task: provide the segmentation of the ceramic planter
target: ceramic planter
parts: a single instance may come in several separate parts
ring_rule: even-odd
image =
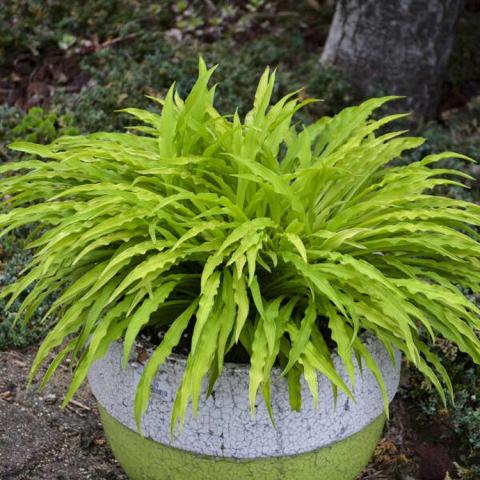
[[[365,368],[362,375],[357,367],[355,391],[356,403],[339,393],[336,406],[330,384],[323,376],[319,376],[319,405],[316,411],[307,387],[302,381],[302,409],[300,413],[290,411],[286,380],[275,369],[272,378],[272,404],[276,427],[272,425],[262,399],[258,397],[256,419],[251,419],[248,397],[248,365],[226,364],[222,375],[217,382],[214,394],[200,405],[198,417],[193,418],[189,412],[182,432],[170,444],[170,416],[175,394],[185,366],[184,358],[174,355],[163,365],[152,386],[152,395],[143,423],[144,438],[138,434],[133,416],[133,406],[135,391],[143,366],[132,361],[126,369],[121,368],[122,345],[118,343],[112,345],[106,356],[94,364],[89,374],[89,381],[99,405],[102,420],[107,437],[116,457],[132,480],[224,480],[229,478],[237,480],[316,480],[353,480],[359,474],[370,458],[382,431],[384,420],[384,409],[380,390],[371,372]],[[400,356],[397,352],[395,366],[382,345],[374,339],[368,337],[366,344],[376,359],[385,379],[390,401],[395,394],[399,383]],[[346,374],[339,358],[334,357],[335,364],[346,380]]]

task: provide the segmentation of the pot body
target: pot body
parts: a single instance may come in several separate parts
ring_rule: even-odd
[[[194,417],[188,412],[183,430],[170,443],[170,418],[177,387],[180,383],[185,366],[185,358],[172,355],[160,369],[153,384],[150,402],[142,423],[143,437],[137,433],[133,413],[135,390],[144,366],[132,361],[125,370],[121,366],[122,344],[114,343],[104,358],[93,365],[89,373],[89,382],[100,407],[100,412],[107,438],[117,459],[132,480],[224,480],[230,477],[239,480],[316,480],[354,480],[368,461],[382,432],[385,417],[382,396],[373,374],[364,367],[363,374],[357,364],[355,384],[352,388],[357,401],[353,402],[340,392],[335,403],[333,391],[327,379],[323,375],[318,375],[319,401],[316,410],[306,384],[302,381],[302,408],[300,412],[290,411],[287,383],[278,370],[272,371],[272,408],[276,426],[272,425],[267,411],[259,394],[255,418],[251,418],[248,397],[249,365],[226,364],[222,375],[217,381],[213,395],[200,403],[198,416]],[[394,363],[381,343],[370,337],[364,342],[376,360],[387,386],[390,401],[398,388],[400,370],[400,355],[396,351]],[[351,385],[340,358],[333,355],[335,365],[347,384]],[[207,394],[205,382],[203,396]]]

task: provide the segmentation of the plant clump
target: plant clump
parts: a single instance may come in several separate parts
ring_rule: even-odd
[[[378,338],[390,352],[398,348],[445,397],[441,380],[452,394],[448,375],[422,331],[433,341],[440,335],[480,364],[480,342],[474,330],[480,328],[479,308],[465,296],[459,286],[477,293],[480,285],[480,246],[475,228],[480,224],[480,207],[465,201],[434,195],[431,190],[440,185],[462,185],[457,178],[470,177],[460,171],[434,166],[444,158],[470,159],[452,151],[428,156],[409,165],[389,166],[390,162],[425,141],[401,132],[380,133],[388,123],[404,116],[397,114],[374,120],[371,113],[395,97],[375,98],[303,127],[293,123],[294,113],[313,100],[298,100],[295,91],[271,105],[276,76],[267,69],[261,77],[251,109],[242,120],[239,114],[221,115],[214,107],[215,88],[208,85],[213,70],[200,61],[198,80],[184,100],[172,85],[164,99],[151,98],[162,106],[161,114],[134,108],[123,110],[142,122],[127,132],[64,136],[46,146],[18,141],[10,147],[33,157],[0,166],[3,205],[0,224],[3,234],[27,224],[39,226],[30,247],[35,253],[26,273],[0,294],[13,303],[25,289],[31,288],[18,311],[25,322],[54,291],[59,294],[44,319],[55,318],[32,366],[31,380],[51,351],[58,351],[43,379],[43,384],[68,355],[76,365],[65,403],[75,394],[93,362],[103,356],[113,341],[123,340],[125,366],[138,335],[147,327],[166,331],[142,372],[135,399],[135,415],[138,423],[148,404],[152,379],[188,328],[192,331],[189,355],[172,413],[172,427],[183,422],[190,401],[197,412],[203,377],[209,375],[210,391],[223,370],[225,355],[240,343],[250,357],[250,400],[253,413],[259,390],[270,407],[270,378],[273,365],[279,365],[288,381],[292,408],[301,409],[300,380],[303,375],[316,402],[319,396],[317,374],[325,375],[334,387],[352,398],[353,390],[335,369],[325,331],[334,344],[354,387],[356,357],[374,372],[389,407],[382,376],[360,333],[368,332]]]

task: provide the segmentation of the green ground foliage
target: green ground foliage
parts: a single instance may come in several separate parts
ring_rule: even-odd
[[[36,143],[49,143],[59,136],[64,135],[73,135],[78,134],[78,129],[72,125],[73,117],[71,113],[59,116],[52,112],[46,112],[40,107],[33,107],[23,116],[21,120],[11,131],[15,138],[21,139]]]
[[[447,410],[443,405],[428,383],[424,382],[413,369],[408,371],[410,376],[410,385],[406,388],[402,389],[401,394],[408,401],[418,405],[417,415],[428,423],[434,420],[439,424],[436,428],[438,438],[434,440],[441,442],[452,442],[458,450],[462,467],[466,466],[472,478],[480,478],[480,379],[479,370],[465,355],[458,351],[456,347],[444,340],[438,340],[437,351],[449,373],[455,389],[455,403],[449,400]]]
[[[8,348],[23,348],[43,337],[46,332],[45,326],[40,323],[40,320],[47,310],[47,305],[42,305],[35,313],[32,323],[28,327],[19,323],[13,327],[15,317],[22,300],[20,297],[10,308],[6,309],[5,300],[0,300],[0,350],[4,350]],[[30,260],[30,255],[23,250],[26,243],[27,231],[23,230],[13,235],[9,235],[3,239],[0,248],[0,289],[5,286],[16,280],[22,270]]]
[[[18,137],[45,143],[62,134],[100,130],[115,130],[128,125],[129,119],[125,114],[111,114],[114,110],[133,105],[144,108],[154,108],[144,95],[162,96],[174,79],[180,79],[177,86],[183,95],[191,86],[196,74],[198,54],[202,54],[209,65],[217,63],[225,67],[217,70],[216,79],[220,84],[217,104],[220,111],[231,111],[237,106],[241,114],[247,111],[259,74],[267,64],[278,68],[275,99],[296,88],[305,87],[301,95],[315,97],[323,100],[308,107],[298,120],[307,120],[309,116],[329,115],[361,99],[338,71],[318,67],[319,52],[326,38],[333,13],[332,2],[317,0],[236,0],[208,1],[164,0],[157,2],[145,0],[10,0],[0,7],[0,163],[14,158],[5,145]],[[414,155],[423,156],[431,152],[455,150],[480,160],[480,58],[478,54],[480,11],[477,1],[467,0],[465,10],[460,19],[455,45],[444,84],[442,121],[424,125],[419,133],[429,140]],[[449,424],[463,442],[465,465],[480,465],[480,371],[462,356],[440,349],[455,384],[457,403],[449,406]],[[11,283],[29,259],[22,250],[26,233],[21,231],[0,240],[0,286]],[[0,302],[0,349],[25,347],[42,336],[42,326],[27,330],[20,326],[10,329],[17,303],[7,311]],[[438,418],[441,407],[437,397],[422,383],[404,393],[417,401],[424,414]],[[451,188],[448,194],[479,202],[480,190],[478,181],[470,181],[470,190]],[[480,166],[449,159],[448,167],[462,169],[476,178],[480,178]],[[42,315],[42,308],[32,321],[35,326]]]

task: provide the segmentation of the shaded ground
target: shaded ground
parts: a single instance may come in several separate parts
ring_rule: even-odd
[[[31,347],[20,353],[16,351],[0,352],[0,480],[127,480],[113,458],[103,435],[94,400],[87,386],[80,389],[75,401],[62,411],[59,406],[70,375],[67,367],[60,368],[57,375],[41,394],[26,393],[24,388],[29,366],[37,347]]]
[[[31,392],[26,393],[24,388],[29,367],[36,350],[36,345],[19,352],[14,350],[0,352],[0,480],[127,480],[112,455],[103,435],[93,397],[87,385],[81,388],[74,401],[64,411],[60,409],[61,400],[69,381],[70,376],[68,365],[63,365],[42,393],[34,394],[35,385]],[[450,458],[454,451],[448,452],[445,445],[432,443],[432,439],[440,439],[440,431],[434,431],[435,426],[418,423],[416,412],[400,398],[394,402],[392,418],[373,459],[360,480],[444,480],[446,471],[449,467],[453,478],[463,478],[454,474],[455,469]]]

